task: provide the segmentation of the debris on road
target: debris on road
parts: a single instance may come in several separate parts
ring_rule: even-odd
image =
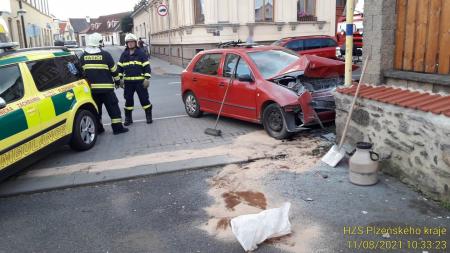
[[[269,137],[264,132],[260,131],[241,136],[230,146],[222,147],[228,149],[227,152],[255,157],[267,157],[245,164],[234,164],[226,166],[212,178],[208,180],[209,188],[208,194],[214,199],[213,204],[205,208],[210,219],[199,227],[217,239],[229,242],[236,241],[228,222],[238,216],[250,214],[257,214],[264,210],[279,207],[285,202],[293,203],[292,209],[300,209],[294,201],[282,198],[283,194],[272,188],[266,188],[264,181],[270,175],[285,171],[291,173],[299,174],[313,170],[316,163],[320,160],[320,156],[314,156],[312,150],[325,145],[325,141],[319,136],[301,135],[287,142],[279,141]],[[321,232],[320,227],[303,224],[296,217],[292,217],[292,235],[268,241],[271,245],[289,252],[308,252],[309,247]],[[314,201],[311,196],[304,201]],[[318,174],[324,178],[328,177]]]
[[[289,212],[291,205],[288,201],[281,206],[283,207],[266,210],[256,214],[252,214],[244,215],[231,219],[231,225],[232,231],[236,238],[244,249],[246,251],[251,251],[257,249],[257,245],[273,237],[280,237],[291,233],[291,225],[289,219]]]

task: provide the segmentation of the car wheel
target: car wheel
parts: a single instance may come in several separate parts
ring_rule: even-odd
[[[76,115],[74,122],[73,132],[70,145],[73,149],[80,151],[88,150],[94,146],[96,142],[97,138],[97,128],[98,130],[97,120],[93,113],[87,110],[80,110]]]
[[[197,118],[202,116],[203,112],[201,111],[200,110],[200,106],[196,97],[192,92],[189,92],[185,94],[184,99],[185,108],[186,112],[190,117]]]
[[[291,136],[291,133],[288,132],[287,129],[285,122],[285,117],[282,111],[282,108],[277,104],[270,104],[264,109],[263,114],[263,124],[266,131],[270,136],[276,139],[285,139]]]

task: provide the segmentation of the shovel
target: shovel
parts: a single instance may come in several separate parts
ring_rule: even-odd
[[[367,65],[370,56],[365,60],[362,71],[361,76],[357,85],[356,91],[351,105],[342,135],[338,146],[334,145],[333,146],[321,160],[323,162],[327,164],[332,167],[335,167],[342,159],[345,155],[345,150],[342,149],[344,142],[348,129],[356,101],[359,94],[360,89],[360,85],[363,79]]]

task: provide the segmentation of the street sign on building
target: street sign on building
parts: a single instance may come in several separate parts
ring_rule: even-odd
[[[158,15],[163,16],[167,16],[168,14],[168,9],[166,5],[162,4],[163,5],[158,6],[157,11]]]

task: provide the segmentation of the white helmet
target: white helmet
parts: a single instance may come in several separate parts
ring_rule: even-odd
[[[97,33],[92,33],[94,34],[89,35],[87,41],[87,46],[92,47],[100,47],[102,45],[102,41],[103,39],[101,34]]]
[[[133,33],[128,33],[125,38],[125,43],[132,41],[133,41],[137,42],[138,40],[136,36],[137,35],[131,34]]]

